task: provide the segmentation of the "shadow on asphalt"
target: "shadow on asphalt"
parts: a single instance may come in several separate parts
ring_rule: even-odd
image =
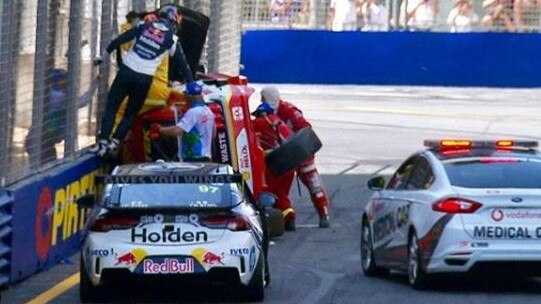
[[[527,277],[514,274],[499,273],[495,272],[490,274],[457,274],[437,275],[430,278],[430,286],[425,292],[465,293],[478,292],[496,294],[510,294],[514,293],[529,294],[541,294],[541,278],[537,277]],[[409,285],[406,274],[392,272],[389,276],[385,277],[376,278],[376,280],[383,280],[406,286]]]

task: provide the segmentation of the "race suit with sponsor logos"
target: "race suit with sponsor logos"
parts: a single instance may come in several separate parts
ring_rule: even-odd
[[[329,199],[321,178],[316,168],[314,155],[301,164],[296,170],[296,172],[302,182],[309,190],[312,202],[320,217],[328,216]],[[276,115],[294,132],[297,132],[302,129],[307,127],[311,127],[311,125],[305,118],[301,110],[296,107],[292,103],[281,100],[278,104],[276,111]]]
[[[99,140],[108,140],[113,127],[115,115],[123,99],[128,96],[128,102],[125,114],[111,137],[119,142],[127,133],[144,102],[155,74],[164,57],[169,54],[188,82],[193,80],[192,74],[176,35],[170,30],[169,21],[161,19],[155,22],[141,24],[122,34],[112,41],[107,48],[107,53],[111,52],[124,43],[134,39],[134,44],[128,52],[120,69],[110,89],[107,100],[105,115],[102,122],[99,136]]]
[[[254,128],[259,137],[261,147],[266,151],[274,149],[280,146],[282,142],[291,136],[291,130],[281,121],[279,117],[270,111],[256,111],[253,113],[256,117],[253,122]],[[277,196],[277,201],[275,208],[282,210],[285,220],[295,219],[295,214],[290,200],[288,196],[294,177],[294,170],[280,176],[275,175],[269,169],[265,169],[265,177],[268,188],[268,190]]]

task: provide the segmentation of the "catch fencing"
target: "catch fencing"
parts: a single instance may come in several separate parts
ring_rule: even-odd
[[[509,32],[539,32],[541,28],[541,2],[537,1],[507,0],[243,0],[243,29],[247,30],[258,29],[333,29],[333,21],[345,19],[349,22],[354,21],[354,30],[367,31],[413,31],[462,32],[484,32],[488,31]]]
[[[35,174],[39,174],[59,165],[75,161],[95,140],[96,130],[103,112],[109,84],[115,75],[116,65],[114,59],[95,68],[91,61],[118,33],[128,11],[150,11],[168,3],[178,4],[203,13],[212,18],[202,62],[211,71],[233,74],[238,74],[239,68],[241,25],[241,2],[234,0],[165,1],[153,0],[23,0],[19,1],[0,1],[1,28],[0,33],[0,186],[8,186]]]

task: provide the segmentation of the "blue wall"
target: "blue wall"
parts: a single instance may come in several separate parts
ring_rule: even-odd
[[[406,32],[343,32],[288,30],[264,31],[247,31],[242,38],[241,63],[246,67],[242,72],[252,82],[277,83],[352,84],[413,85],[478,86],[519,87],[541,87],[541,34],[483,33],[466,33],[462,34]]]
[[[12,189],[14,195],[12,228],[11,269],[10,282],[17,282],[31,275],[39,270],[47,268],[68,258],[78,251],[80,247],[80,232],[83,227],[87,212],[78,209],[74,202],[77,197],[95,192],[94,177],[107,171],[96,158],[87,156],[60,168],[28,179],[23,185],[15,185]]]

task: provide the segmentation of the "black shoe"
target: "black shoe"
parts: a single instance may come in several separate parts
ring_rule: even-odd
[[[285,230],[288,231],[296,231],[295,220],[293,219],[291,220],[289,220],[285,221]]]
[[[330,227],[329,216],[322,216],[321,218],[320,216],[319,223],[319,227],[322,228],[328,228]]]

